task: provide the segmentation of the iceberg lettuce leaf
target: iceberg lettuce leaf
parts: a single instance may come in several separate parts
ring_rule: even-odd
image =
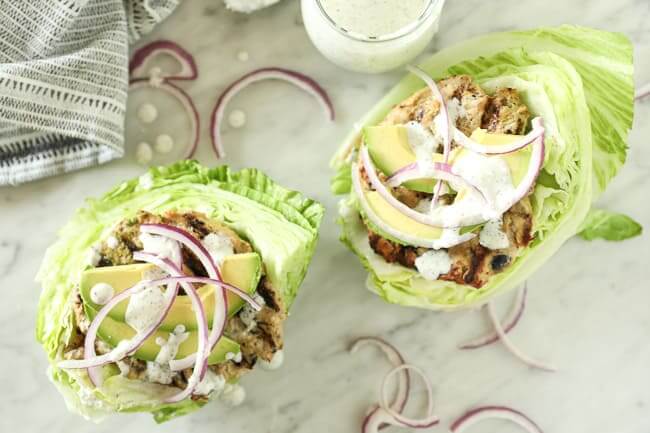
[[[324,210],[319,203],[278,185],[260,171],[253,169],[247,169],[235,172],[224,166],[212,169],[206,168],[193,161],[183,161],[172,165],[153,168],[140,177],[121,183],[100,198],[88,200],[86,206],[77,211],[67,225],[60,230],[58,239],[47,251],[37,277],[43,287],[38,310],[36,337],[44,347],[50,361],[50,377],[62,392],[69,407],[87,418],[98,419],[108,413],[126,411],[150,411],[159,422],[188,413],[199,408],[201,404],[188,400],[172,405],[160,404],[161,392],[168,388],[127,379],[115,374],[108,378],[101,390],[92,390],[85,372],[64,371],[57,368],[56,363],[73,330],[74,322],[71,306],[71,297],[88,262],[87,257],[93,245],[108,235],[114,224],[137,215],[137,211],[163,212],[169,210],[189,210],[201,212],[212,218],[220,220],[250,242],[263,259],[267,277],[282,294],[285,306],[290,307],[307,270],[318,238],[318,231]]]

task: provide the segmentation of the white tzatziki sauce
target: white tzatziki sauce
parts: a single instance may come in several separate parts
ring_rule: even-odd
[[[159,286],[150,286],[136,293],[131,296],[125,313],[125,322],[134,329],[138,333],[142,332],[154,325],[162,313],[166,305],[165,295]]]
[[[446,251],[438,250],[431,250],[426,252],[415,260],[415,266],[419,273],[427,280],[437,280],[440,275],[448,272],[451,268],[452,262],[450,256]]]
[[[148,233],[140,233],[139,238],[143,245],[143,250],[148,253],[155,254],[160,257],[170,259],[172,262],[177,263],[181,260],[180,253],[180,249],[177,242],[169,238]]]
[[[428,164],[432,162],[432,158],[440,143],[439,139],[434,135],[432,131],[426,128],[418,122],[412,121],[405,124],[404,127],[406,128],[409,145],[415,154],[418,163]]]
[[[202,240],[203,244],[212,257],[216,264],[220,265],[225,257],[234,254],[234,247],[231,239],[227,236],[216,233],[210,233]]]
[[[507,234],[502,229],[502,218],[488,221],[482,229],[479,235],[479,241],[481,245],[489,249],[494,250],[508,248],[510,244]]]
[[[90,297],[93,303],[100,305],[104,305],[113,297],[114,293],[114,288],[110,285],[106,283],[101,282],[94,285],[90,290]]]

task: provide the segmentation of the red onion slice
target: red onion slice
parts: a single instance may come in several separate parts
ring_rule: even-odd
[[[482,154],[491,155],[505,154],[514,152],[523,148],[538,140],[544,135],[545,131],[541,118],[537,117],[532,120],[533,129],[527,135],[516,141],[508,144],[498,145],[484,145],[474,141],[458,129],[454,129],[454,140],[461,146],[474,152]]]
[[[504,333],[510,332],[518,323],[525,309],[527,294],[527,287],[525,284],[524,287],[518,291],[515,299],[506,317],[501,322]],[[493,331],[465,343],[459,346],[459,349],[476,349],[493,343],[499,340],[498,334],[493,329]]]
[[[369,345],[373,345],[381,349],[393,367],[397,367],[401,365],[405,364],[405,360],[399,351],[392,345],[383,339],[376,337],[361,337],[354,341],[350,348],[350,352],[354,353],[364,346]],[[410,388],[410,375],[408,370],[403,370],[398,379],[396,392],[390,407],[396,411],[401,413],[406,405]]]
[[[152,60],[160,55],[168,55],[178,62],[181,70],[172,74],[163,75],[160,77],[170,80],[195,80],[198,76],[198,72],[194,58],[183,48],[174,42],[167,40],[159,40],[150,43],[142,47],[135,51],[129,64],[129,74],[131,79],[142,78],[150,78],[149,71],[145,70]]]
[[[246,74],[230,84],[219,97],[211,116],[211,123],[210,128],[213,147],[216,155],[218,159],[224,157],[225,153],[222,142],[220,129],[226,107],[231,99],[243,89],[252,84],[261,81],[271,79],[282,80],[290,83],[294,85],[315,97],[322,106],[328,117],[333,122],[335,115],[333,105],[328,94],[315,80],[302,73],[288,69],[276,67],[268,67],[255,70]]]
[[[484,406],[469,411],[463,415],[452,424],[450,428],[452,433],[460,433],[464,431],[468,428],[486,419],[501,419],[510,421],[520,426],[529,433],[543,433],[540,427],[530,418],[521,412],[511,408],[503,406]]]
[[[369,180],[373,187],[390,205],[401,213],[422,224],[439,228],[458,228],[459,224],[455,221],[444,221],[440,215],[427,215],[410,208],[396,198],[380,179],[370,157],[367,147],[363,146],[360,150],[360,158]],[[456,186],[466,188],[473,194],[484,197],[479,191],[461,177],[452,173],[450,168],[447,164],[432,163],[431,167],[424,167],[420,164],[416,164],[411,170],[406,170],[399,175],[397,181],[412,178],[435,177],[443,179]],[[462,225],[468,225],[481,223],[486,220],[480,215],[466,215],[467,221],[464,221]],[[392,184],[396,183],[396,179],[392,179]]]
[[[439,114],[441,116],[445,126],[439,133],[443,136],[443,152],[444,164],[448,163],[451,150],[451,132],[454,127],[451,122],[445,99],[434,80],[425,72],[421,69],[417,67],[409,65],[407,68],[410,72],[419,77],[430,89],[434,98],[437,99],[440,105]],[[438,180],[436,184],[431,206],[434,208],[438,202],[442,187],[442,180]]]
[[[635,93],[635,98],[634,96],[635,101],[640,101],[644,99],[649,96],[650,96],[650,83],[646,83],[646,84],[637,89]]]
[[[436,416],[436,419],[427,424],[421,423],[417,425],[410,425],[397,420],[385,410],[378,406],[374,406],[365,418],[362,424],[362,433],[376,433],[380,430],[388,426],[394,426],[410,428],[423,429],[433,427],[439,423],[439,420]]]
[[[428,428],[439,423],[439,417],[433,414],[433,395],[431,383],[425,373],[417,366],[409,364],[403,364],[394,368],[386,375],[381,385],[380,398],[380,407],[385,411],[399,423],[404,426],[421,429]],[[391,377],[398,372],[411,370],[417,373],[422,379],[426,389],[427,399],[427,413],[426,417],[418,419],[405,416],[391,408],[387,403],[387,385]]]
[[[188,115],[191,123],[192,136],[189,142],[189,146],[183,158],[188,159],[192,158],[198,146],[200,133],[200,122],[198,112],[191,97],[183,90],[171,82],[164,80],[154,85],[147,78],[138,78],[130,81],[130,89],[135,90],[145,88],[153,88],[162,90],[174,97],[179,101]]]
[[[215,290],[215,305],[224,305],[227,312],[228,304],[224,283],[220,272],[212,257],[200,241],[195,238],[188,232],[177,227],[165,224],[143,224],[139,227],[142,232],[164,236],[179,242],[190,250],[200,261],[210,278],[219,282],[223,290]],[[210,350],[215,346],[223,334],[225,327],[227,318],[227,314],[223,314],[223,310],[215,307],[213,318],[212,328],[210,332]],[[170,363],[171,370],[181,370],[192,367],[195,361],[195,355],[193,354],[179,360],[175,360]]]
[[[495,313],[492,303],[488,303],[486,306],[489,317],[499,338],[508,351],[527,365],[534,368],[549,372],[555,372],[557,369],[553,366],[547,365],[531,358],[522,352],[517,348],[514,345],[507,336],[502,327]]]
[[[455,240],[451,242],[445,239],[428,239],[410,235],[398,230],[387,224],[376,214],[367,201],[359,172],[359,167],[354,163],[351,168],[352,182],[354,190],[362,210],[366,217],[371,222],[383,232],[409,245],[432,249],[448,248],[452,246],[472,239],[476,235],[472,233],[467,233],[460,236]]]

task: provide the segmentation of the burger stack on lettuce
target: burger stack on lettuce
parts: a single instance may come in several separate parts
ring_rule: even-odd
[[[61,231],[58,240],[50,247],[37,277],[43,285],[36,333],[50,360],[49,374],[70,409],[96,421],[113,412],[151,412],[158,423],[192,412],[214,398],[235,406],[245,398],[245,390],[238,384],[240,377],[258,365],[274,369],[282,362],[283,325],[314,251],[323,210],[322,205],[278,185],[256,169],[234,172],[226,167],[207,169],[190,160],[154,169],[138,178],[122,183],[99,199],[90,200]]]
[[[368,272],[367,286],[389,302],[445,311],[480,304],[493,295],[520,285],[570,238],[579,232],[615,240],[638,232],[638,225],[624,216],[590,208],[621,167],[626,159],[627,137],[633,118],[632,48],[626,36],[585,28],[565,26],[494,34],[474,39],[441,51],[414,69],[373,108],[353,131],[331,162],[337,172],[331,184],[334,192],[346,195],[339,203],[343,242],[357,254]]]

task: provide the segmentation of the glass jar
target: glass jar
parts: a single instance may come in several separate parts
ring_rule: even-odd
[[[373,0],[302,0],[301,4],[303,20],[309,37],[321,53],[331,61],[344,68],[358,72],[377,73],[387,71],[406,64],[423,51],[430,42],[438,29],[439,19],[445,0],[422,0],[419,11],[405,9],[411,0],[384,0],[374,6],[381,4],[383,8],[373,7]],[[397,30],[394,25],[401,25]]]

